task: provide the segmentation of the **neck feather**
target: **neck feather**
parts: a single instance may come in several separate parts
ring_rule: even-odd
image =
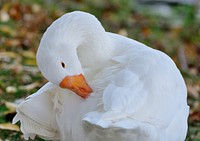
[[[64,15],[53,23],[47,30],[48,38],[48,48],[55,48],[53,47],[62,48],[69,48],[69,47],[77,50],[77,54],[81,63],[83,70],[85,74],[98,69],[102,68],[105,64],[107,62],[111,59],[113,50],[113,46],[109,37],[105,31],[101,24],[93,15],[83,12],[71,12],[73,13],[66,14]],[[45,36],[44,39],[42,40],[45,40]]]

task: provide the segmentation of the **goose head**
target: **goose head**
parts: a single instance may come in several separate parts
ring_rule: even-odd
[[[87,98],[92,91],[92,88],[88,84],[84,75],[83,66],[85,68],[93,66],[98,63],[101,64],[101,60],[105,60],[109,55],[110,50],[103,49],[103,46],[107,46],[105,40],[105,31],[98,20],[92,15],[88,13],[75,11],[64,15],[52,23],[48,28],[44,34],[40,42],[36,57],[38,66],[41,72],[46,79],[59,87],[68,89],[74,92],[83,98]]]

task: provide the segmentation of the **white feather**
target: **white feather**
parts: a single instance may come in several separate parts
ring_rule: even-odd
[[[73,55],[66,55],[70,53],[69,47],[76,48],[80,62],[75,63],[79,66],[78,72],[81,71],[79,64],[81,64],[87,80],[94,92],[85,100],[76,95],[72,92],[61,88],[49,82],[37,92],[29,97],[17,107],[17,114],[13,121],[15,124],[19,119],[21,123],[21,129],[25,136],[25,140],[29,138],[33,139],[37,135],[45,139],[51,140],[72,141],[184,141],[187,131],[187,121],[189,110],[186,100],[187,94],[185,83],[179,71],[173,61],[165,54],[150,48],[139,42],[109,32],[105,32],[98,20],[89,14],[82,12],[73,12],[64,16],[56,21],[45,33],[40,45],[41,50],[38,54],[38,62],[41,70],[47,77],[51,76],[50,80],[57,83],[64,74],[59,70],[58,66],[50,67],[41,54],[45,52],[47,56],[55,53],[56,57],[51,57],[54,63],[59,58],[73,59]],[[58,79],[56,76],[57,72],[61,72]],[[44,70],[46,66],[52,70]],[[52,43],[51,47],[47,48],[50,43]],[[66,40],[71,41],[65,44]],[[63,49],[69,51],[65,53]],[[76,68],[71,68],[71,70],[76,70]],[[59,46],[62,42],[62,48]],[[69,67],[73,67],[72,63]]]

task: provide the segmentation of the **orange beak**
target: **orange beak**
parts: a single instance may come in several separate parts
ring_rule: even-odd
[[[91,88],[87,83],[83,75],[81,73],[80,75],[68,76],[65,77],[60,83],[60,87],[62,88],[66,88],[74,92],[80,96],[85,99],[88,97],[91,92],[93,92]]]

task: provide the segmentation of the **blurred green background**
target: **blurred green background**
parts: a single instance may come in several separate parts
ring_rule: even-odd
[[[15,141],[24,140],[22,135],[19,131],[19,127],[11,124],[12,119],[15,114],[16,105],[26,97],[34,92],[43,85],[46,81],[39,72],[35,59],[35,54],[42,35],[48,26],[56,19],[65,13],[72,11],[79,10],[86,11],[94,15],[99,19],[106,30],[112,32],[127,36],[143,43],[153,48],[166,52],[175,62],[180,69],[186,82],[188,90],[188,103],[190,106],[189,129],[186,141],[200,141],[200,3],[199,1],[189,4],[178,3],[172,2],[166,3],[161,3],[153,2],[150,0],[147,2],[139,3],[135,0],[60,0],[36,0],[32,1],[28,0],[0,0],[0,141]],[[35,140],[42,140],[38,138]]]

